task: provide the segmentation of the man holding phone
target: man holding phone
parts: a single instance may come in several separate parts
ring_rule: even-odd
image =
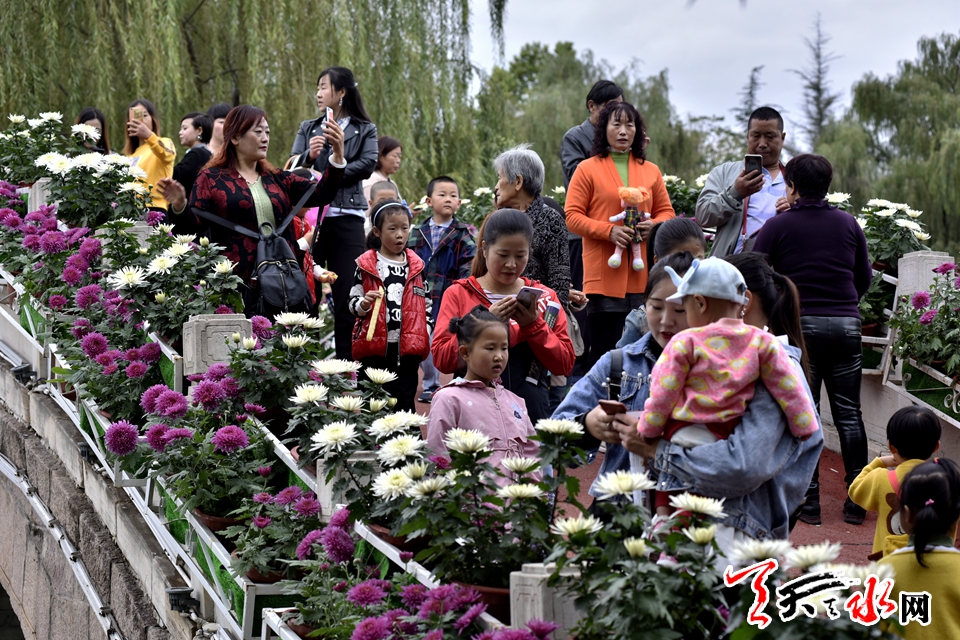
[[[749,116],[747,138],[747,154],[744,159],[719,165],[711,171],[697,202],[696,220],[702,227],[716,227],[716,236],[710,256],[720,257],[751,250],[756,236],[765,222],[781,211],[788,209],[780,159],[785,137],[782,116],[772,107],[760,107]]]

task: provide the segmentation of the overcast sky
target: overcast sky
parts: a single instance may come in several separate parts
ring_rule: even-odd
[[[538,41],[551,45],[559,41],[573,41],[577,52],[588,49],[620,69],[636,58],[644,77],[668,68],[672,101],[679,115],[730,115],[753,66],[762,65],[760,101],[781,105],[788,123],[799,120],[802,95],[798,77],[788,71],[810,64],[803,37],[810,37],[818,11],[821,15],[824,33],[832,37],[827,49],[841,57],[830,66],[831,89],[840,93],[844,108],[850,105],[852,84],[869,72],[884,78],[896,71],[898,61],[916,58],[918,38],[960,30],[960,0],[806,0],[802,2],[761,2],[757,0],[701,0],[691,3],[681,0],[623,0],[608,2],[576,0],[508,0],[505,24],[505,58],[508,62],[526,42]],[[494,46],[490,36],[487,0],[472,0],[472,58],[475,64],[488,70],[496,63]]]

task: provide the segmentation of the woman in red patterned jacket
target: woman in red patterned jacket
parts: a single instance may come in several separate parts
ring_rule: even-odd
[[[266,113],[261,109],[244,104],[229,111],[223,126],[224,145],[197,177],[189,205],[222,217],[230,222],[257,232],[262,223],[268,222],[276,229],[311,185],[311,180],[274,168],[266,159],[270,136]],[[250,277],[255,267],[257,241],[220,225],[198,220],[202,228],[209,227],[206,235],[213,241],[226,247],[223,255],[236,264],[234,270],[247,286],[244,292],[245,308],[252,313],[258,293],[251,286]],[[327,125],[326,135],[333,148],[330,163],[320,183],[304,206],[322,207],[331,202],[336,193],[346,163],[343,158],[343,132],[335,122]],[[291,224],[283,233],[301,264],[307,247],[303,241],[297,243]],[[174,214],[182,209],[173,203]]]

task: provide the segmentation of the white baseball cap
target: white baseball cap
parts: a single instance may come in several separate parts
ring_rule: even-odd
[[[681,302],[686,295],[701,295],[705,297],[727,300],[741,304],[747,304],[748,300],[744,295],[747,288],[743,277],[737,268],[724,260],[714,257],[703,259],[694,259],[690,267],[681,278],[670,265],[664,268],[677,288],[677,293],[668,297],[666,301],[675,302]]]

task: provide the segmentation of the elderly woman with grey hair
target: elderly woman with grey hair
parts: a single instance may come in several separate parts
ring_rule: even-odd
[[[544,165],[538,154],[530,149],[530,144],[521,144],[500,154],[493,163],[498,176],[496,188],[496,204],[498,209],[511,208],[525,212],[533,224],[534,232],[528,263],[523,276],[541,282],[555,291],[562,304],[567,304],[570,288],[570,271],[566,221],[563,213],[546,204],[541,194],[544,181]]]

